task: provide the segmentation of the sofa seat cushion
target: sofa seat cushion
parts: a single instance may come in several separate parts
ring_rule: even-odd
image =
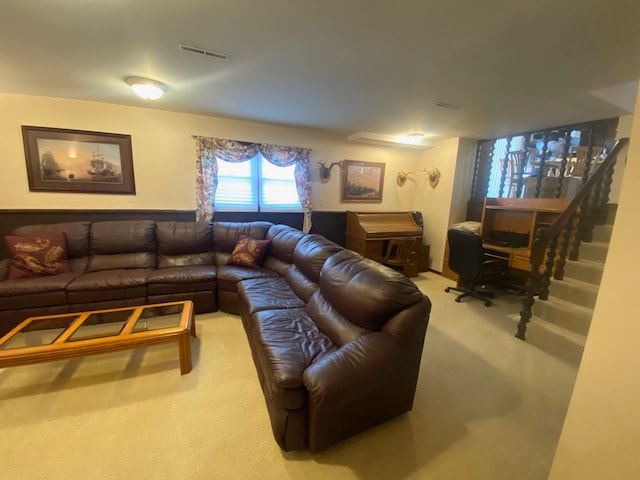
[[[147,278],[148,285],[156,284],[177,283],[177,284],[188,283],[198,283],[215,281],[216,277],[216,266],[212,265],[195,265],[191,266],[179,266],[159,269],[151,272]]]
[[[263,391],[268,402],[275,402],[283,408],[289,410],[299,409],[306,406],[306,391],[303,385],[302,377],[305,370],[316,359],[331,353],[337,348],[316,326],[303,309],[282,309],[280,310],[266,310],[255,313],[252,317],[251,333],[254,352],[264,376]]]
[[[217,283],[216,280],[216,267],[212,265],[172,267],[152,271],[147,279],[147,288],[149,295],[181,293],[209,291],[215,291]]]
[[[229,265],[218,265],[217,270],[217,276],[219,289],[233,292],[237,292],[237,283],[243,280],[255,278],[275,278],[279,275],[273,271],[263,268],[252,268]]]
[[[115,269],[82,274],[67,286],[68,299],[71,304],[78,303],[93,302],[142,297],[146,297],[147,283],[147,277],[153,271],[150,269]]]
[[[64,273],[56,275],[36,277],[0,282],[0,310],[8,310],[29,308],[54,305],[65,305],[67,301],[66,287],[78,276],[73,273]]]
[[[238,283],[238,293],[242,302],[244,302],[250,315],[263,310],[271,310],[293,308],[303,308],[306,306],[305,302],[296,295],[289,287],[285,279],[281,277],[275,278],[257,278],[244,280]]]

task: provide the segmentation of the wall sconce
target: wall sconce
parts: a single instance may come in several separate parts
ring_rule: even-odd
[[[425,177],[425,182],[428,181],[431,188],[435,188],[439,182],[441,175],[440,171],[437,168],[433,167],[429,170],[427,170],[423,167],[420,171]],[[400,170],[397,174],[396,180],[398,185],[401,187],[405,185],[406,181],[409,176],[417,173],[417,171],[404,171]]]
[[[330,179],[331,175],[331,170],[335,165],[342,167],[341,162],[335,162],[331,163],[327,168],[325,162],[319,162],[318,164],[320,181],[323,183],[327,183]]]

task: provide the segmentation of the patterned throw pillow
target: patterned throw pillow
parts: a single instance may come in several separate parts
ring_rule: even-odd
[[[260,240],[240,234],[232,254],[227,263],[227,265],[233,265],[258,268],[266,255],[272,240]]]
[[[62,232],[50,232],[37,236],[5,236],[5,243],[12,259],[8,271],[8,279],[15,279],[64,273],[71,271],[66,252],[66,235]]]

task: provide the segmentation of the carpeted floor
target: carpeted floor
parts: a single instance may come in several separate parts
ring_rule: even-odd
[[[239,317],[218,313],[197,316],[198,338],[193,341],[193,372],[182,377],[179,373],[177,346],[169,345],[65,361],[0,370],[0,452],[2,459],[2,478],[19,480],[56,479],[325,479],[546,480],[576,376],[578,356],[565,354],[532,333],[526,343],[514,338],[519,298],[501,294],[491,309],[474,300],[455,303],[453,294],[442,291],[451,282],[433,273],[422,273],[416,283],[432,299],[433,307],[413,411],[317,454],[281,451],[272,437],[268,415]]]

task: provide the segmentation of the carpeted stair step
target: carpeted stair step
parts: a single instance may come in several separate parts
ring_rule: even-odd
[[[592,240],[594,242],[602,242],[609,243],[610,241],[613,228],[613,225],[606,224],[608,225],[598,225],[594,226]]]
[[[593,313],[593,309],[568,302],[552,295],[550,295],[548,300],[544,301],[536,298],[532,311],[534,315],[558,326],[582,335],[587,336]]]
[[[565,267],[565,278],[570,278],[596,285],[599,285],[601,280],[604,268],[604,263],[581,259],[576,261],[567,260]]]
[[[607,252],[608,252],[609,243],[605,242],[594,241],[590,243],[581,243],[580,248],[580,259],[603,263],[606,261]]]
[[[577,280],[566,276],[564,280],[551,280],[551,284],[549,290],[554,296],[568,302],[574,303],[580,306],[591,308],[595,307],[599,287],[593,284]]]
[[[543,345],[545,350],[574,364],[579,364],[584,348],[586,341],[586,335],[580,334],[558,326],[539,317],[533,315],[528,323],[526,336],[527,341],[533,345]]]

